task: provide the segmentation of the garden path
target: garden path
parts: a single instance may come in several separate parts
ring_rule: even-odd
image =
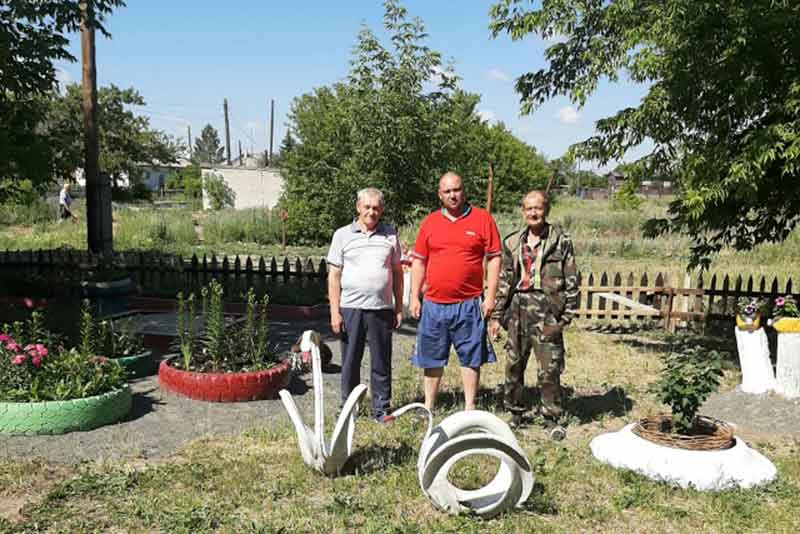
[[[706,402],[700,410],[702,414],[714,417],[737,425],[737,432],[746,439],[752,440],[760,436],[767,437],[777,435],[791,435],[800,439],[800,399],[787,399],[777,394],[766,394],[756,395],[734,390],[714,394]]]

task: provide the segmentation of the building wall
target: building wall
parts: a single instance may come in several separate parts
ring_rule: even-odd
[[[283,179],[278,169],[215,168],[217,169],[202,169],[203,179],[211,172],[222,176],[228,185],[235,193],[234,209],[242,209],[260,207],[272,208],[276,206],[283,189]],[[203,195],[203,209],[210,209],[210,203],[204,188]]]

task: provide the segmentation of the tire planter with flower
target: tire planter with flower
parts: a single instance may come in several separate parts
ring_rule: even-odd
[[[270,399],[277,398],[280,390],[288,385],[290,374],[290,364],[288,360],[284,360],[272,367],[265,370],[250,372],[207,373],[184,371],[169,365],[179,356],[175,355],[163,360],[159,367],[159,386],[167,391],[193,399],[214,402],[237,402]]]
[[[765,457],[750,447],[740,438],[733,435],[733,429],[726,424],[707,418],[698,418],[705,429],[692,436],[680,436],[660,431],[664,421],[662,416],[629,424],[617,432],[606,433],[596,437],[590,443],[590,448],[595,458],[616,468],[632,470],[649,478],[685,488],[692,487],[701,491],[717,491],[735,488],[749,488],[770,482],[776,477],[777,471],[774,465]]]
[[[773,326],[778,333],[776,375],[777,391],[788,398],[795,398],[800,397],[800,318],[783,317],[775,321]]]
[[[74,431],[86,431],[117,422],[124,418],[132,409],[132,395],[129,386],[98,395],[84,398],[62,401],[22,402],[0,402],[0,433],[16,435],[33,435],[62,434]]]
[[[157,368],[155,361],[150,350],[145,351],[135,355],[113,358],[113,360],[118,362],[128,372],[128,378],[140,378],[154,374]]]

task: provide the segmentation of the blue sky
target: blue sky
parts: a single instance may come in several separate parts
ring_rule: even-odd
[[[232,153],[237,155],[239,139],[245,149],[264,150],[268,143],[269,100],[275,99],[275,151],[285,132],[286,115],[294,97],[343,79],[347,74],[351,52],[362,24],[384,37],[382,25],[383,8],[381,0],[363,0],[286,2],[282,1],[128,0],[128,6],[116,11],[106,23],[113,39],[97,38],[98,84],[137,88],[148,103],[142,111],[156,127],[185,140],[187,123],[196,137],[207,122],[217,128],[224,141],[223,98],[227,97],[230,106]],[[535,36],[514,43],[506,35],[491,40],[488,29],[490,1],[405,0],[410,15],[423,18],[429,37],[426,44],[453,62],[464,89],[481,95],[480,112],[488,120],[502,120],[520,137],[549,158],[560,157],[571,144],[592,135],[595,121],[623,107],[637,105],[646,89],[629,83],[603,84],[581,110],[564,98],[553,99],[531,116],[519,116],[519,99],[513,88],[514,79],[522,73],[543,67],[546,42]],[[58,64],[63,81],[80,81],[80,64]],[[71,51],[80,58],[79,39],[74,35]]]

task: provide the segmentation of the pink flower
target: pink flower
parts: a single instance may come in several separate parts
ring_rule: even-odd
[[[785,303],[785,298],[783,297],[778,297],[777,299],[776,297],[775,304],[778,306],[783,306]]]
[[[40,356],[36,355],[33,355],[31,359],[32,364],[36,367],[39,367],[41,363],[42,358]]]
[[[36,349],[34,344],[29,344],[24,347],[24,351],[29,353],[34,352],[36,352]]]
[[[6,334],[0,334],[0,342],[5,342],[12,341],[11,337]]]
[[[19,351],[20,347],[15,341],[12,340],[7,342],[6,347],[9,351],[11,351],[15,352]]]
[[[12,360],[12,364],[16,365],[20,365],[24,363],[28,357],[24,354],[17,354]]]
[[[24,306],[29,309],[32,309],[35,305],[34,301],[30,298],[27,297],[23,299]]]
[[[40,357],[44,357],[48,355],[49,353],[48,349],[42,344],[36,344],[35,347],[37,353]]]

